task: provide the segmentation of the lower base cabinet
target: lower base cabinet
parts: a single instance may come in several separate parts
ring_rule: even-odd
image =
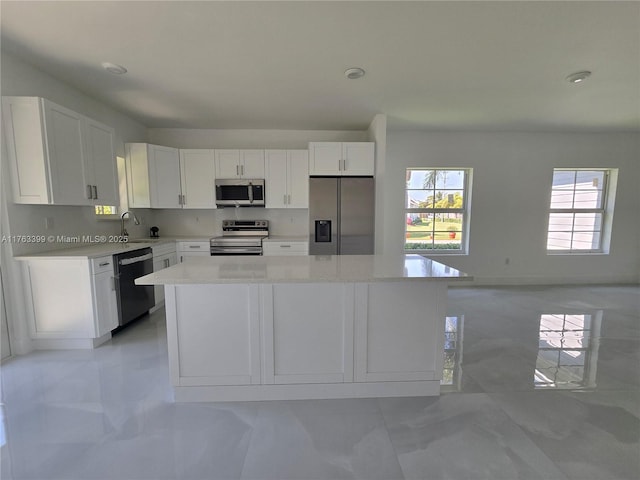
[[[152,246],[153,258],[153,271],[156,272],[174,265],[177,264],[177,255],[175,243],[169,243],[156,246]],[[158,308],[164,305],[164,286],[154,286],[155,308]]]
[[[178,401],[250,400],[384,396],[438,395],[443,365],[444,327],[448,284],[440,282],[327,283],[265,284],[167,285],[166,303],[170,373]]]
[[[114,281],[113,256],[107,256],[95,259],[60,257],[48,257],[40,259],[28,259],[27,264],[27,283],[32,295],[31,332],[36,348],[93,348],[111,337],[110,332],[118,326],[117,302]]]

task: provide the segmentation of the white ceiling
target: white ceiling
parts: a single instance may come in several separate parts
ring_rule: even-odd
[[[640,131],[640,2],[612,2],[552,1],[332,2],[90,1],[1,1],[1,48],[122,111],[149,127],[188,128],[365,129],[376,113],[386,113],[390,129]],[[106,73],[99,65],[105,60],[126,66],[130,72],[120,77]],[[594,73],[584,84],[570,85],[564,77],[579,70],[590,70]],[[351,66],[363,67],[368,74],[360,80],[347,80],[342,73]]]

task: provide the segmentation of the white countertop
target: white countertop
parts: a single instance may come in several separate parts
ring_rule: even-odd
[[[341,255],[339,256],[230,256],[198,257],[196,261],[187,260],[181,264],[138,278],[136,284],[174,285],[182,284],[286,283],[367,282],[403,280],[440,280],[444,281],[471,280],[470,276],[455,269],[418,255]]]
[[[39,252],[15,257],[18,260],[27,260],[68,257],[87,258],[94,258],[126,252],[144,248],[157,246],[178,241],[209,241],[210,237],[180,236],[169,236],[156,239],[144,238],[136,238],[127,243],[110,242],[109,240],[117,235],[94,235],[96,243],[84,244],[73,247]]]

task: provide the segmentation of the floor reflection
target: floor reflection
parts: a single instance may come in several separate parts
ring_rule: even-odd
[[[535,388],[576,389],[585,388],[595,388],[599,342],[599,335],[602,318],[602,310],[592,314],[544,314],[540,316],[539,342],[534,381]]]

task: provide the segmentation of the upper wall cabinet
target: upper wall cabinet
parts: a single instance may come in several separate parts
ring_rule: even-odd
[[[42,98],[34,97],[3,97],[3,118],[6,131],[7,149],[12,180],[13,199],[16,203],[70,205],[115,205],[119,204],[117,174],[114,150],[114,132],[112,128]]]
[[[308,208],[309,164],[307,150],[265,150],[266,180],[266,208]]]
[[[215,172],[216,178],[223,179],[234,179],[238,178],[255,179],[261,179],[265,178],[265,169],[264,150],[249,149],[245,150],[231,149],[215,149]]]
[[[204,208],[216,208],[215,197],[215,170],[214,151],[209,149],[184,149],[180,151],[180,171],[183,208],[201,209]]]
[[[129,143],[125,145],[128,196],[130,208],[215,208],[215,175],[213,150],[196,150],[192,149],[180,150],[174,148],[142,143]]]
[[[375,165],[375,142],[309,142],[309,174],[312,176],[373,176]]]
[[[125,143],[127,181],[129,208],[182,208],[182,197],[180,175],[180,158],[178,149],[167,147],[142,143]]]

